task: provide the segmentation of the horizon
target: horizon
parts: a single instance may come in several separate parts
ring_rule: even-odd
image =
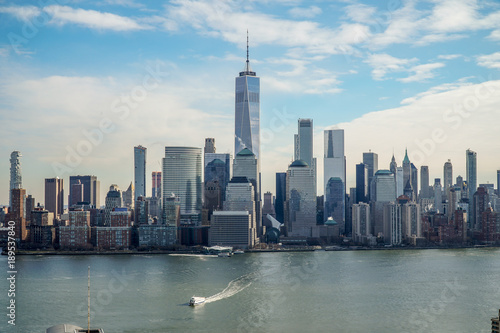
[[[318,184],[323,184],[323,129],[344,128],[347,165],[347,189],[355,186],[355,164],[362,162],[362,152],[372,151],[379,155],[379,169],[388,169],[393,152],[400,166],[407,146],[410,159],[417,168],[428,164],[431,184],[434,178],[443,178],[443,165],[450,158],[453,165],[453,180],[459,175],[465,178],[465,150],[477,151],[478,184],[496,183],[496,172],[500,167],[497,123],[500,118],[500,52],[496,52],[500,41],[500,4],[474,1],[424,2],[392,2],[385,4],[369,1],[328,4],[296,1],[234,3],[207,1],[181,1],[161,3],[109,0],[105,2],[80,3],[71,1],[39,8],[26,1],[16,2],[8,1],[0,3],[0,83],[5,88],[0,94],[1,120],[3,124],[0,166],[5,176],[0,177],[0,202],[8,202],[10,152],[20,150],[23,186],[40,203],[44,202],[44,179],[56,177],[62,169],[67,194],[70,175],[96,175],[101,182],[101,198],[105,198],[109,186],[116,183],[123,191],[133,179],[133,146],[142,145],[148,149],[146,172],[147,196],[151,194],[151,172],[160,170],[165,146],[181,145],[203,148],[205,137],[214,137],[218,153],[230,153],[234,158],[234,80],[245,65],[247,28],[250,42],[250,64],[261,80],[261,141],[262,191],[275,193],[275,173],[286,171],[293,158],[293,140],[299,118],[312,118],[314,126],[314,156],[318,161]],[[67,169],[62,168],[69,151],[86,148],[88,153]],[[324,192],[319,185],[318,196]]]

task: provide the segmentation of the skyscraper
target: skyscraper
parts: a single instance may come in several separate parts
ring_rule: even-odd
[[[340,235],[345,234],[345,191],[344,184],[339,177],[331,177],[329,180],[325,189],[324,212],[325,220],[331,217],[337,224]],[[332,236],[338,236],[337,234]]]
[[[160,198],[161,196],[161,175],[162,175],[161,171],[153,171],[152,174],[152,197],[156,198]]]
[[[366,164],[362,163],[356,165],[356,198],[355,202],[356,204],[360,202],[369,202],[367,201],[368,195],[368,168]]]
[[[443,213],[442,192],[442,188],[439,177],[435,179],[434,188],[434,207],[436,212],[439,213]]]
[[[469,207],[474,207],[473,204],[474,193],[476,192],[477,188],[477,153],[467,148],[466,155],[466,178],[468,190]],[[475,225],[474,217],[475,218],[474,214],[467,214],[468,222],[468,227],[472,229]]]
[[[172,193],[180,198],[180,204],[181,222],[199,225],[202,206],[202,163],[201,148],[189,147],[177,147],[167,146],[165,149],[165,158],[163,158],[163,185],[162,189],[164,198],[170,197]]]
[[[230,180],[231,175],[230,171],[231,155],[226,153],[216,153],[215,140],[216,139],[210,138],[205,139],[204,158],[204,183],[206,187],[209,182],[211,183],[210,187],[213,188],[216,182],[219,189],[218,193],[222,196],[216,200],[222,204],[225,199],[226,187]],[[206,194],[204,199],[207,199]]]
[[[418,170],[413,163],[410,164],[411,168],[411,184],[413,195],[412,193],[413,199],[415,201],[417,200],[418,188]]]
[[[204,152],[205,154],[210,153],[214,153],[216,152],[215,143],[215,138],[206,138],[205,141]]]
[[[56,218],[64,213],[64,190],[63,179],[57,178],[49,178],[45,179],[45,209],[48,211],[53,213]]]
[[[450,189],[453,184],[453,173],[452,164],[450,159],[448,159],[448,161],[444,163],[443,172],[443,179],[444,185],[443,183],[445,194],[447,194],[449,189]]]
[[[70,176],[70,191],[69,198],[68,202],[72,203],[74,202],[73,197],[73,191],[77,189],[73,187],[74,184],[78,184],[80,182],[83,186],[83,201],[95,206],[96,208],[100,208],[100,181],[98,181],[96,176],[92,176],[88,175],[87,176],[83,176],[77,175],[79,176]]]
[[[18,243],[26,240],[27,236],[26,222],[25,213],[25,208],[26,190],[21,188],[17,189],[15,188],[10,191],[12,200],[11,205],[9,209],[9,213],[5,216],[6,222],[11,220],[15,222],[14,231],[15,233],[13,237]]]
[[[497,195],[500,196],[500,170],[497,170]]]
[[[335,129],[333,130],[324,130],[324,180],[323,189],[326,194],[326,188],[329,180],[336,177],[343,181],[342,182],[344,187],[344,199],[343,206],[345,207],[346,165],[346,160],[344,152],[344,129]],[[344,221],[336,221],[339,225],[346,222]],[[325,221],[329,217],[325,215]],[[324,199],[326,200],[326,195]]]
[[[286,194],[286,177],[287,173],[276,173],[276,195],[275,204],[276,218],[279,222],[284,223],[285,219],[285,213],[284,206],[286,199],[287,201]]]
[[[312,167],[313,153],[313,119],[298,119],[298,133],[295,137],[295,160],[302,160]]]
[[[235,80],[235,148],[234,153],[235,155],[245,148],[247,148],[254,153],[258,160],[260,156],[260,79],[252,70],[249,63],[248,40],[248,32],[247,35],[247,57],[244,69]]]
[[[408,157],[407,150],[406,148],[405,151],[405,156],[402,164],[403,168],[403,186],[406,187],[406,184],[409,183],[412,185],[412,180],[411,175],[412,177],[412,172],[411,163]]]
[[[421,166],[420,172],[421,176],[420,192],[420,196],[423,198],[428,198],[430,197],[429,190],[429,170],[428,166]]]
[[[134,202],[139,196],[146,197],[146,158],[147,148],[139,145],[139,146],[134,147],[134,192],[135,190],[134,197]]]
[[[21,163],[20,158],[22,157],[21,153],[18,151],[13,151],[10,156],[10,179],[9,202],[9,206],[12,207],[12,189],[18,189],[22,188],[22,184]]]
[[[363,163],[367,165],[368,169],[368,186],[369,200],[375,200],[371,198],[371,191],[372,181],[376,172],[378,171],[378,154],[370,151],[368,152],[363,153]]]

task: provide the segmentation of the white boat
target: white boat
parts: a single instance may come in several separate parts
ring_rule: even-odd
[[[243,250],[237,249],[239,250],[236,250],[232,253],[237,254],[244,254],[245,253],[244,250]]]
[[[189,304],[190,306],[194,306],[199,305],[205,303],[206,299],[205,297],[198,297],[194,296],[190,298]]]

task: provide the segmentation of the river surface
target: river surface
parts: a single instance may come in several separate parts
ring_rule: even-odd
[[[118,332],[395,332],[491,332],[491,317],[496,316],[500,307],[500,249],[460,249],[456,250],[405,250],[326,252],[264,253],[242,254],[227,258],[181,255],[37,256],[17,256],[16,261],[17,274],[16,289],[16,327],[8,325],[6,315],[8,282],[6,278],[0,279],[0,305],[2,309],[0,332],[44,333],[46,328],[64,323],[87,327],[87,268],[91,265],[91,326],[103,328],[105,333]],[[208,297],[206,304],[192,308],[186,305],[192,295]],[[7,257],[0,256],[0,265],[3,275],[7,275]]]

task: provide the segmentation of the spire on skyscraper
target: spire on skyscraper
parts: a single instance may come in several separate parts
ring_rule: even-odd
[[[252,76],[256,76],[256,73],[252,71],[252,70],[249,63],[249,41],[248,28],[247,31],[247,35],[246,54],[246,62],[244,70],[238,74],[241,76],[247,76],[245,75]]]

